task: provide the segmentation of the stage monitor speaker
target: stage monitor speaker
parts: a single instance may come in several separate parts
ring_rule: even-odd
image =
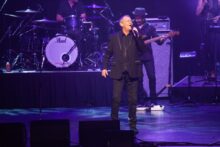
[[[3,123],[1,124],[0,125],[0,147],[26,147],[26,132],[25,125],[21,123]]]
[[[31,147],[69,147],[70,145],[70,129],[69,131],[70,125],[69,120],[38,120],[36,121],[32,121],[30,127],[30,141]]]
[[[134,147],[135,143],[135,136],[134,131],[128,130],[121,130],[119,131],[108,131],[104,132],[107,134],[107,143],[108,147]]]
[[[108,131],[119,131],[120,129],[120,122],[115,120],[99,120],[95,121],[80,121],[79,124],[79,143],[84,147],[106,147],[107,145],[107,136],[105,132]]]
[[[161,45],[156,44],[155,41],[153,44],[152,42],[152,47],[154,59],[155,65],[156,83],[156,91],[157,93],[161,91],[167,84],[172,84],[173,82],[173,61],[172,63],[173,57],[172,57],[173,55],[171,45],[172,41],[168,39]],[[143,81],[144,88],[149,97],[149,82],[144,66],[143,69],[143,74],[144,72]],[[167,97],[168,95],[168,89],[166,89],[157,97]]]

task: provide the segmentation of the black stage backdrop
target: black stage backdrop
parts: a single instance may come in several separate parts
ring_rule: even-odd
[[[127,0],[123,1],[113,0],[106,0],[112,8],[115,15],[115,21],[122,15],[127,14],[131,14],[135,7],[145,7],[148,13],[149,13],[149,17],[166,16],[171,17],[171,25],[172,29],[176,29],[181,32],[181,36],[174,40],[174,81],[179,81],[183,76],[187,75],[186,69],[189,65],[183,61],[178,57],[180,52],[183,51],[198,50],[199,48],[200,37],[199,30],[199,23],[198,19],[195,15],[195,11],[197,2],[197,0]],[[35,9],[42,7],[45,10],[41,17],[45,16],[51,19],[55,19],[56,10],[58,6],[59,0],[8,0],[2,13],[12,13],[16,10],[24,9],[28,7]],[[1,15],[0,29],[1,36],[8,26],[9,21],[7,20]],[[104,4],[104,0],[83,0],[84,4],[87,5],[93,2],[102,5]],[[195,73],[199,73],[199,67],[195,64],[193,67]],[[1,56],[3,53],[5,48],[1,44],[0,48]],[[0,2],[1,6],[5,0],[1,0]]]

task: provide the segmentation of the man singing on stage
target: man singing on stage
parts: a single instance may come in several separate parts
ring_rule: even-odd
[[[143,41],[138,38],[138,32],[134,31],[133,24],[129,15],[124,15],[120,20],[121,31],[113,35],[110,39],[108,49],[104,55],[103,60],[103,65],[102,76],[106,78],[108,74],[107,66],[110,59],[112,56],[112,68],[109,76],[113,79],[113,98],[112,103],[111,116],[112,120],[118,120],[118,115],[121,97],[123,86],[125,83],[127,90],[128,94],[129,116],[128,114],[130,129],[137,133],[138,133],[136,126],[136,112],[137,96],[137,92],[139,80],[142,76],[142,69],[141,62],[138,56],[138,52],[142,50],[143,46]]]

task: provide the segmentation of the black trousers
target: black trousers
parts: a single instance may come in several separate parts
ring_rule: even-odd
[[[156,98],[156,82],[155,69],[154,60],[151,60],[147,61],[142,61],[144,66],[146,70],[146,71],[149,81],[150,97],[152,98]]]
[[[137,78],[130,78],[127,72],[123,73],[123,74],[121,79],[113,79],[113,97],[112,101],[111,118],[114,120],[118,120],[118,116],[120,103],[121,99],[122,92],[124,85],[127,89],[128,99],[128,105],[129,115],[128,113],[130,127],[132,128],[136,127],[136,114],[137,98],[137,94],[139,79]]]
[[[154,60],[146,60],[142,61],[142,62],[146,70],[147,76],[149,81],[148,85],[149,83],[149,96],[145,91],[143,85],[143,78],[140,82],[139,87],[139,98],[146,98],[148,95],[151,99],[151,102],[156,104],[157,103],[156,100],[156,82],[155,69]],[[144,100],[139,100],[142,101]]]

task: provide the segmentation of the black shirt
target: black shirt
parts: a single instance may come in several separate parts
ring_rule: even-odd
[[[85,13],[85,11],[82,3],[80,2],[75,3],[73,6],[74,7],[71,7],[68,1],[69,0],[61,0],[59,6],[57,13],[58,14],[63,15],[61,16],[66,17],[72,15],[77,15],[75,16],[80,17],[80,14]]]
[[[130,33],[127,35],[125,35],[122,31],[120,35],[121,44],[121,48],[123,52],[123,56],[124,60],[122,61],[124,61],[123,65],[124,71],[127,71],[129,65],[128,64],[129,57],[128,56],[128,50],[131,50],[132,44],[132,43],[136,42],[135,41],[133,37],[133,35],[134,34]]]

